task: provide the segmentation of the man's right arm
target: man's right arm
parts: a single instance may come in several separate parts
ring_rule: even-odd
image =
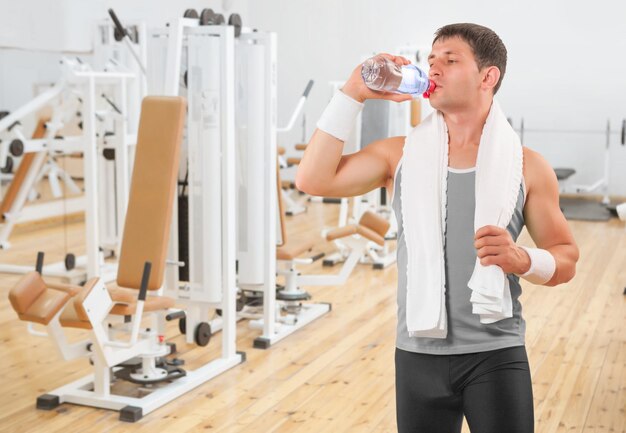
[[[303,156],[298,166],[295,182],[299,190],[312,195],[331,197],[349,197],[361,195],[379,187],[387,186],[389,178],[393,176],[392,155],[397,153],[397,148],[402,146],[404,142],[404,137],[394,137],[372,142],[359,151],[348,155],[343,155],[344,142],[330,134],[318,128],[314,132]],[[367,99],[385,99],[397,102],[410,100],[412,96],[380,92],[374,92],[365,86],[361,77],[359,65],[353,72],[341,91],[346,95],[358,102],[362,103]],[[384,55],[401,65],[410,63],[406,58]]]
[[[346,155],[342,155],[344,143],[326,132],[316,129],[299,164],[296,179],[296,186],[299,190],[312,195],[328,197],[351,197],[361,195],[377,188],[386,186],[390,176],[392,176],[391,153],[399,147],[403,146],[404,137],[393,137],[373,142],[358,152]]]

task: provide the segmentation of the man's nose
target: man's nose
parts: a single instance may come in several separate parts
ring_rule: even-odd
[[[434,64],[430,67],[429,71],[428,76],[429,74],[429,78],[439,77],[441,73],[441,72],[437,65],[435,64]]]

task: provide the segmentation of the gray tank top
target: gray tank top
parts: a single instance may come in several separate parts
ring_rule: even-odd
[[[401,210],[401,165],[397,171],[392,202],[398,225],[397,257],[398,283],[397,295],[398,315],[396,347],[403,350],[420,353],[447,355],[480,352],[525,344],[525,322],[522,316],[522,307],[518,299],[521,293],[520,278],[513,274],[508,275],[513,305],[513,317],[490,324],[481,324],[479,315],[473,314],[470,300],[471,292],[467,284],[472,274],[476,258],[476,251],[474,247],[475,169],[462,170],[448,169],[447,204],[447,218],[445,238],[446,306],[448,323],[447,339],[418,337],[409,337],[406,324],[406,292],[407,254]],[[524,225],[523,209],[525,198],[523,181],[511,222],[507,228],[513,240],[517,239]]]

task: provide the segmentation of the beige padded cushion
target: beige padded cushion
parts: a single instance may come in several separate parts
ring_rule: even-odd
[[[136,152],[118,270],[117,283],[121,286],[139,290],[145,262],[150,260],[152,268],[148,286],[148,290],[158,290],[163,282],[167,248],[169,240],[173,201],[176,193],[178,167],[186,107],[185,99],[181,97],[172,97],[150,96],[143,99],[137,139]]]
[[[384,247],[384,236],[390,227],[390,223],[383,218],[367,210],[361,217],[358,225],[351,225],[338,228],[328,232],[325,238],[329,241],[353,235],[358,234]]]
[[[312,249],[315,243],[314,240],[301,239],[297,239],[291,238],[288,243],[284,243],[283,246],[277,248],[276,252],[276,256],[278,260],[292,260],[297,257],[301,254]]]
[[[32,271],[24,275],[24,277],[9,291],[9,300],[14,310],[19,314],[24,314],[27,310],[46,289],[46,285],[39,273],[35,271]]]
[[[83,289],[81,286],[56,282],[45,282],[46,286],[51,289],[53,289],[67,293],[71,297],[72,297],[80,293]]]
[[[18,317],[22,320],[34,322],[47,325],[50,321],[61,309],[65,305],[69,299],[69,295],[60,291],[48,290],[40,296],[37,299],[24,314],[19,314]]]
[[[37,152],[30,152],[24,154],[17,169],[9,186],[5,192],[1,203],[0,204],[0,217],[3,221],[5,218],[5,214],[10,211],[27,175],[30,170],[36,156]],[[50,117],[47,117],[39,119],[32,136],[33,139],[45,138],[46,133],[46,123],[50,121]]]
[[[279,164],[277,159],[276,168],[277,193],[278,211],[277,209],[278,214],[280,229],[280,237],[281,243],[277,243],[277,248],[284,246],[287,242],[287,237],[285,219],[285,213],[281,187],[280,169]]]
[[[94,277],[86,282],[82,289],[65,308],[61,314],[60,319],[60,324],[64,327],[69,327],[85,329],[92,329],[89,319],[83,305],[85,299],[99,280],[99,277]]]
[[[46,284],[38,273],[34,271],[25,275],[9,293],[9,301],[21,320],[33,322],[47,325],[50,321],[61,309],[71,297],[67,293],[60,291],[47,289]]]
[[[74,302],[69,302],[61,314],[60,318],[60,322],[61,326],[66,327],[78,328],[83,329],[92,329],[91,324],[87,319],[87,321],[81,320],[76,311]]]
[[[359,225],[363,226],[375,232],[383,238],[389,229],[390,224],[387,220],[380,216],[370,211],[364,212],[359,221]]]
[[[328,241],[332,241],[336,239],[342,238],[356,234],[360,235],[384,247],[384,238],[377,233],[367,227],[360,225],[347,225],[330,231],[326,234],[326,238]]]
[[[110,314],[121,315],[131,315],[135,314],[137,303],[137,298],[138,294],[136,290],[120,288],[114,288],[109,290],[111,297],[117,304],[111,309]],[[147,296],[144,302],[144,312],[149,312],[168,309],[173,307],[176,301],[172,298],[161,296]]]
[[[416,127],[421,121],[421,101],[418,99],[412,99],[411,102],[411,110],[410,115],[411,119],[410,121],[411,127]]]
[[[63,311],[60,318],[61,326],[85,329],[93,329],[86,312],[83,307],[84,299],[90,292],[97,281],[97,277],[87,283],[84,289],[79,295],[74,298],[74,302],[70,302]],[[114,288],[108,290],[113,302],[117,303],[111,310],[109,314],[122,315],[132,315],[136,312],[137,298],[138,294],[136,290],[119,288]],[[144,302],[144,312],[149,312],[174,307],[174,300],[170,298],[155,296],[148,296]]]

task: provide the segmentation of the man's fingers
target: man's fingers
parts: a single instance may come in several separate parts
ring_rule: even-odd
[[[505,245],[509,243],[509,240],[507,236],[503,234],[497,235],[489,235],[483,236],[476,240],[475,239],[474,245],[476,249],[478,249],[487,246],[492,246]]]
[[[392,96],[392,100],[396,102],[402,102],[407,101],[413,99],[413,98],[411,95],[407,94],[394,94],[396,95]]]
[[[505,249],[503,247],[499,246],[486,246],[477,250],[477,256],[482,259],[483,258],[488,256],[492,256],[499,255],[505,253]]]
[[[480,228],[475,234],[475,239],[478,239],[484,236],[491,236],[496,235],[503,234],[506,230],[496,226],[491,225],[487,225]]]

